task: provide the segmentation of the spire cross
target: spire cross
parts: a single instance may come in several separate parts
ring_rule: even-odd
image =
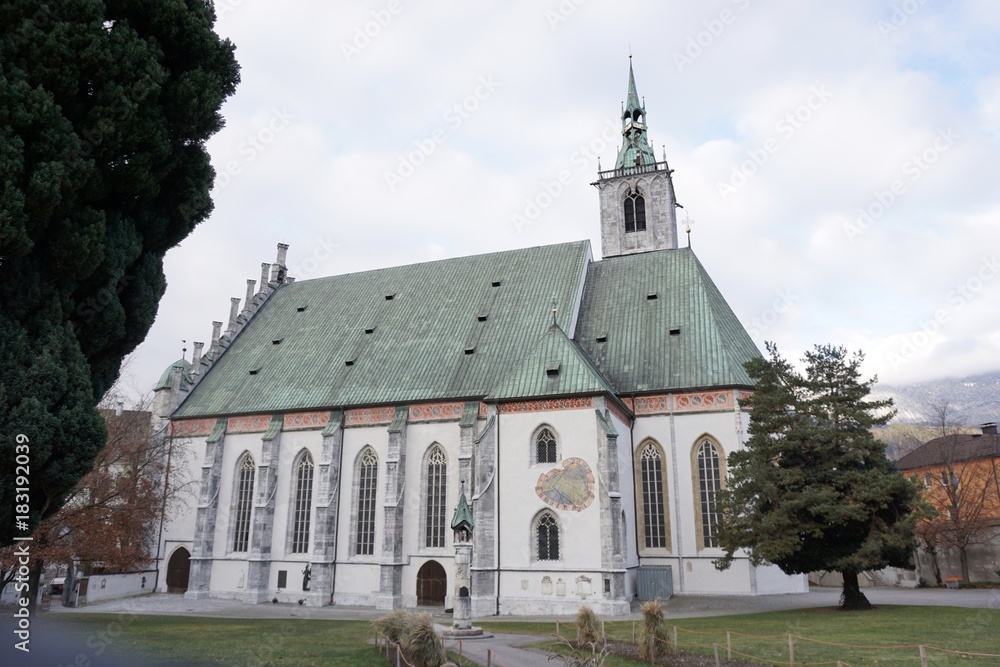
[[[557,326],[557,303],[556,299],[555,294],[553,294],[552,305],[551,309],[553,320],[553,326]]]
[[[685,212],[685,220],[687,239],[687,247],[690,248],[691,246],[691,224],[694,222],[690,220],[689,215]]]
[[[183,344],[182,351],[182,359],[186,361],[186,339],[182,339],[182,346]]]

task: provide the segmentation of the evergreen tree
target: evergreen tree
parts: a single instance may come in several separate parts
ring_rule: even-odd
[[[66,495],[90,468],[106,437],[96,403],[118,375],[122,358],[145,339],[166,286],[161,263],[165,252],[187,236],[211,211],[210,189],[215,176],[204,143],[224,125],[219,110],[240,79],[232,43],[214,34],[214,9],[206,0],[63,0],[57,3],[13,0],[0,4],[0,271],[0,525],[0,545],[35,528],[38,522],[58,510]],[[30,452],[29,493],[16,496],[16,445],[19,436]],[[26,528],[16,525],[13,514],[29,514]]]
[[[919,515],[917,490],[885,456],[885,446],[870,432],[872,427],[886,424],[894,414],[891,400],[866,400],[875,380],[861,381],[859,369],[864,355],[859,352],[849,356],[844,347],[818,346],[806,354],[804,376],[780,356],[775,345],[767,344],[769,359],[759,358],[745,364],[757,386],[749,404],[751,422],[746,447],[730,454],[728,488],[721,496],[723,519],[719,542],[727,554],[715,564],[725,570],[738,549],[746,549],[753,564],[773,563],[789,574],[823,570],[841,572],[844,580],[842,603],[843,609],[867,609],[871,606],[859,588],[858,577],[861,571],[907,565],[914,548],[913,529]]]

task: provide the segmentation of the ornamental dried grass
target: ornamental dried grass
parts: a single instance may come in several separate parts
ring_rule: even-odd
[[[651,661],[664,654],[668,640],[668,630],[665,618],[661,598],[642,603],[643,623],[639,639],[639,649],[640,657],[644,660]]]
[[[588,605],[581,606],[575,617],[578,633],[578,641],[579,645],[595,644],[598,642],[600,631],[600,622],[594,611]]]
[[[435,630],[429,613],[413,614],[408,626],[408,630],[403,642],[403,649],[410,661],[418,667],[440,667],[448,659],[441,639]]]

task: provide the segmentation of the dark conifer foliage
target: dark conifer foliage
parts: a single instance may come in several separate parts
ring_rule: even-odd
[[[849,355],[843,347],[817,346],[805,355],[805,373],[799,373],[768,343],[769,358],[758,358],[745,365],[757,385],[749,404],[751,420],[746,448],[729,454],[729,487],[722,495],[723,525],[719,541],[727,554],[716,565],[724,570],[738,549],[747,549],[754,564],[773,563],[789,574],[824,570],[840,572],[844,577],[843,608],[862,609],[870,607],[857,582],[862,571],[907,565],[914,547],[913,530],[919,514],[917,490],[885,456],[885,445],[874,437],[870,428],[887,423],[892,418],[891,401],[866,400],[875,380],[860,380],[861,352]]]
[[[88,471],[106,436],[96,403],[117,378],[122,359],[144,339],[153,321],[166,284],[162,268],[163,255],[211,213],[210,189],[215,176],[204,143],[224,125],[219,109],[240,80],[233,45],[214,33],[215,10],[204,0],[61,0],[57,1],[11,0],[0,4],[0,299],[0,542],[7,543],[15,531],[15,439],[21,433],[30,440],[30,526],[59,509],[66,492]]]

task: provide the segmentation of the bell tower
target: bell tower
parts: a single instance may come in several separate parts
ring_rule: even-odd
[[[676,200],[671,175],[665,156],[661,162],[657,162],[647,136],[646,111],[637,93],[630,55],[627,99],[622,110],[622,141],[614,169],[598,172],[598,180],[592,184],[599,189],[601,226],[602,254],[604,258],[664,249],[677,248]]]

